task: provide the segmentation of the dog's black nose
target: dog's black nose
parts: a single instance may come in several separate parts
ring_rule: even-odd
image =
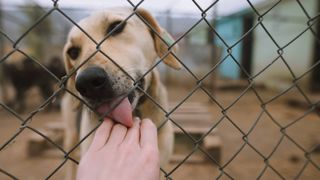
[[[93,66],[95,67],[90,67],[81,72],[77,77],[75,86],[81,95],[87,98],[89,98],[93,100],[98,100],[111,98],[113,97],[113,93],[111,84],[110,79],[104,69],[100,68],[101,67]]]

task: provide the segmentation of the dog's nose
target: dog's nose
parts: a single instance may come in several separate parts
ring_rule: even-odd
[[[113,97],[113,93],[111,84],[110,79],[105,71],[105,70],[100,67],[93,66],[86,69],[79,74],[76,79],[76,83],[75,86],[79,93],[83,96],[87,98],[89,98],[93,100],[106,99]]]

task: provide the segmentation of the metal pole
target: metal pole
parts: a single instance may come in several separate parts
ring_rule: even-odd
[[[3,67],[0,63],[0,102],[3,102],[4,100],[5,89],[4,85],[3,68]],[[4,39],[3,35],[0,34],[0,57],[3,57],[4,53],[5,44],[4,43]],[[3,12],[2,14],[3,9],[2,0],[0,0],[0,29],[3,30],[4,30],[2,18]]]

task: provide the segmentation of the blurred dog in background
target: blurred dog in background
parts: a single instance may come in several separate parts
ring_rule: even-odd
[[[21,57],[18,59],[9,59],[1,64],[2,68],[3,82],[2,86],[11,86],[14,91],[14,97],[10,99],[6,97],[4,99],[4,103],[10,107],[18,112],[22,112],[26,110],[26,95],[29,90],[35,87],[39,89],[39,93],[43,100],[47,99],[53,94],[54,90],[54,84],[59,82],[46,71],[46,70],[29,58],[25,57]],[[44,63],[43,64],[48,70],[60,79],[65,75],[65,72],[63,62],[59,57],[55,56]],[[49,110],[55,107],[59,107],[59,102],[53,104],[51,103],[47,109]]]

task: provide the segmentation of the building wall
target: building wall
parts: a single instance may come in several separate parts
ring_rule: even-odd
[[[220,65],[219,69],[219,73],[220,77],[224,78],[235,79],[239,79],[240,77],[240,69],[235,60],[240,63],[241,65],[242,47],[242,42],[241,42],[232,48],[232,56],[236,59],[234,60],[231,56],[228,56],[227,58],[228,52],[227,53],[228,47],[223,43],[224,42],[217,37],[219,36],[215,36],[215,44],[221,51],[221,60],[226,57],[227,57],[221,65]],[[218,21],[216,25],[216,30],[217,32],[229,47],[233,45],[240,39],[243,34],[243,17],[241,16],[235,16],[235,17],[218,20]]]
[[[278,58],[271,68],[269,68],[259,75],[255,80],[271,86],[276,86],[280,85],[285,86],[292,82],[292,77],[289,71],[279,57],[277,53],[278,48],[267,34],[263,28],[259,25],[254,31],[253,60],[253,75],[254,75],[260,72],[269,64],[274,60]],[[308,19],[295,0],[288,0],[282,2],[269,12],[264,18],[263,23],[266,28],[279,46],[283,47],[307,28],[307,23]],[[314,37],[309,30],[290,45],[283,49],[283,57],[297,76],[298,76],[307,71],[313,61],[314,41]],[[307,11],[311,16],[315,16],[317,9],[317,0],[304,0],[303,4]],[[266,7],[268,8],[258,10],[262,13],[271,7]]]

